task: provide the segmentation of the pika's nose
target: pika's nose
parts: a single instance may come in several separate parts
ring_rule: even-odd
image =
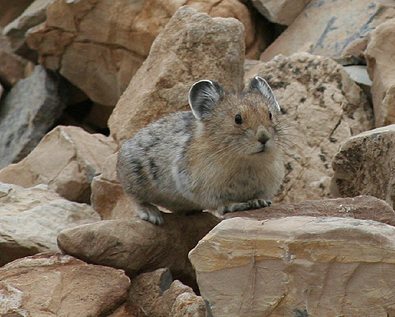
[[[257,137],[258,141],[265,145],[270,138],[269,133],[266,128],[262,127],[260,127],[257,132]]]

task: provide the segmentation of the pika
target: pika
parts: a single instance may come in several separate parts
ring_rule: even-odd
[[[263,78],[256,76],[250,83],[246,91],[239,94],[226,93],[216,81],[202,80],[194,83],[190,89],[188,99],[191,110],[168,115],[148,125],[122,144],[118,156],[117,170],[120,181],[126,193],[131,196],[137,215],[144,220],[159,225],[163,223],[162,213],[157,206],[165,208],[170,211],[191,213],[206,210],[216,210],[221,214],[270,206],[270,201],[280,188],[284,175],[283,150],[282,152],[283,137],[280,118],[281,110],[271,88]]]

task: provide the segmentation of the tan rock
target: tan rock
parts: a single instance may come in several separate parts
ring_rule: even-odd
[[[40,62],[46,67],[58,71],[73,84],[81,89],[95,102],[106,105],[114,106],[134,75],[148,55],[152,43],[179,7],[188,2],[184,0],[175,2],[170,0],[131,1],[119,0],[73,1],[57,0],[47,9],[47,20],[45,24],[30,30],[27,41],[30,47],[38,51],[40,56]],[[209,1],[193,0],[187,4],[213,16],[234,17],[238,19],[244,24],[246,32],[246,45],[248,52],[256,50],[256,44],[263,41],[263,37],[258,37],[255,28],[256,21],[252,19],[248,9],[242,1],[234,0]]]
[[[91,193],[90,186],[93,177],[99,174],[104,161],[108,156],[114,153],[116,145],[111,139],[99,134],[92,135],[77,127],[70,127],[58,126],[44,137],[37,147],[23,160],[17,164],[13,164],[0,171],[0,181],[19,185],[25,187],[30,187],[39,184],[48,184],[50,188],[69,200],[80,202],[89,202]]]
[[[0,26],[4,26],[6,25],[15,19],[30,5],[33,0],[18,0],[10,2],[9,0],[0,0],[0,6],[2,9],[0,20]]]
[[[340,198],[308,201],[292,204],[278,204],[263,209],[253,210],[246,212],[237,212],[226,214],[224,218],[246,217],[258,220],[262,220],[292,216],[333,217],[339,217],[352,218],[364,220],[372,220],[395,226],[395,213],[393,209],[389,204],[382,200],[374,197],[361,195],[351,198]]]
[[[31,28],[45,21],[46,17],[46,10],[50,3],[51,3],[55,0],[34,0],[23,12],[23,13],[14,20],[4,27],[3,34],[7,36],[10,42],[12,50],[16,52],[21,53],[24,55],[29,55],[28,49],[25,42],[26,40],[26,32]]]
[[[107,267],[91,265],[65,255],[42,254],[21,259],[8,264],[0,269],[0,316],[68,316],[73,317],[106,316],[113,311],[126,300],[130,281],[123,271]]]
[[[0,48],[0,82],[6,85],[11,86],[15,85],[19,80],[25,78],[25,72],[28,65],[28,61],[24,59],[17,55],[7,51]]]
[[[334,172],[331,185],[331,191],[335,196],[350,197],[360,195],[371,195],[385,200],[392,208],[395,204],[395,190],[394,186],[395,182],[394,165],[395,146],[394,142],[395,134],[395,125],[391,125],[362,133],[351,138],[343,144],[334,158],[332,164]]]
[[[282,1],[274,0],[252,0],[253,5],[257,8],[262,15],[270,21],[274,23],[285,25],[289,26],[294,20],[303,10],[310,0],[297,0],[299,1],[291,0],[280,0]]]
[[[365,36],[378,25],[390,17],[395,17],[394,5],[392,2],[376,0],[346,0],[339,2],[328,0],[311,0],[309,3],[288,28],[265,50],[261,56],[261,61],[269,61],[277,55],[282,54],[287,56],[299,52],[307,52],[312,54],[333,57],[345,56],[352,54],[361,53],[363,49],[358,46],[367,44],[362,40]]]
[[[165,115],[176,111],[189,109],[187,97],[190,87],[195,81],[206,78],[220,82],[226,91],[239,91],[243,88],[244,34],[243,25],[235,19],[212,18],[189,7],[182,7],[175,14],[167,25],[164,31],[158,36],[153,44],[149,55],[147,59],[131,81],[127,89],[120,99],[109,120],[109,125],[112,135],[116,141],[120,142],[130,137],[141,128],[150,122],[154,121]]]
[[[173,214],[164,214],[165,225],[157,226],[137,218],[132,218],[128,221],[122,220],[107,220],[62,231],[58,238],[58,244],[64,252],[91,263],[106,265],[123,269],[131,278],[140,272],[150,271],[165,267],[170,269],[174,277],[189,285],[195,286],[195,274],[187,257],[188,252],[194,247],[201,238],[220,221],[210,213],[202,213],[188,216]]]
[[[289,57],[279,56],[267,63],[261,63],[249,70],[245,75],[247,83],[255,74],[265,78],[271,86],[278,101],[284,112],[283,132],[287,140],[284,145],[287,150],[286,165],[287,171],[282,191],[276,201],[290,203],[322,198],[330,196],[329,186],[332,173],[330,163],[340,144],[351,136],[372,128],[371,115],[368,102],[360,87],[352,81],[341,65],[328,58],[321,56],[315,56],[305,53],[299,53]]]
[[[101,215],[102,219],[108,220],[109,219],[128,219],[135,216],[133,204],[124,191],[122,186],[119,182],[116,170],[117,156],[117,152],[107,158],[103,164],[102,170],[101,174],[93,178],[91,186],[92,191],[91,200],[92,207]]]
[[[236,218],[224,220],[199,242],[189,255],[196,270],[200,291],[211,310],[211,315],[219,317],[252,316],[318,316],[322,317],[345,316],[373,316],[384,317],[392,314],[395,308],[393,301],[395,278],[392,273],[395,268],[395,227],[373,221],[331,217],[289,217],[263,221],[254,219]]]
[[[394,29],[395,23],[395,19],[392,19],[383,23],[374,30],[370,35],[368,45],[366,51],[366,57],[369,74],[373,81],[371,90],[375,116],[375,122],[377,127],[395,123],[395,108],[394,104],[395,92],[395,79],[393,75],[395,68],[393,60],[395,40],[395,33]]]
[[[15,185],[0,183],[0,266],[19,258],[45,251],[60,252],[57,243],[57,236],[63,229],[70,228],[80,225],[100,221],[99,215],[88,205],[71,202],[61,197],[57,194],[49,190],[46,185],[41,185],[31,188],[25,189]]]

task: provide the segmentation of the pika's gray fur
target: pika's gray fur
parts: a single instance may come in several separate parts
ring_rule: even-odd
[[[192,86],[189,93],[189,103],[192,111],[179,112],[166,116],[142,129],[133,137],[122,144],[119,152],[117,170],[122,185],[135,204],[135,211],[141,218],[155,224],[163,224],[161,212],[157,206],[163,207],[173,212],[191,212],[205,210],[217,210],[222,213],[270,206],[270,201],[279,189],[284,176],[282,131],[279,117],[282,112],[270,87],[264,79],[256,76],[251,82],[247,90],[239,94],[226,94],[218,83],[210,80],[201,80]]]

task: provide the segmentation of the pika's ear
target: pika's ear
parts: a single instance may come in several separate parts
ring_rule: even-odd
[[[279,112],[281,111],[281,109],[277,101],[271,88],[267,82],[262,78],[258,76],[256,76],[251,80],[248,91],[252,92],[253,91],[257,91],[261,93],[268,101],[270,107]]]
[[[189,94],[188,100],[192,111],[195,117],[199,120],[208,116],[209,116],[216,106],[223,95],[223,90],[221,86],[217,82],[208,80],[200,80],[192,85]]]

